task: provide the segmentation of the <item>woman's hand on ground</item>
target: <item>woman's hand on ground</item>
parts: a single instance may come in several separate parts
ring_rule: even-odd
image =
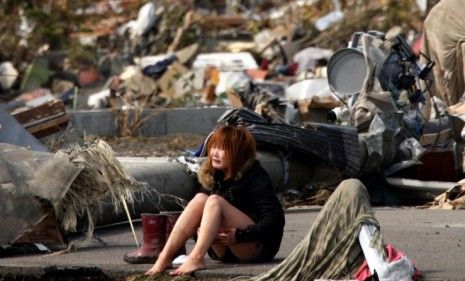
[[[235,235],[236,231],[236,228],[222,228],[218,235],[218,239],[221,244],[228,246],[236,243]]]

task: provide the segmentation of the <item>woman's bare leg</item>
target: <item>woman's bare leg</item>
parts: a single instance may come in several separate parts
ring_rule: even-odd
[[[176,275],[189,274],[197,270],[205,268],[205,255],[208,249],[216,240],[220,226],[225,225],[223,226],[238,228],[243,228],[254,223],[249,217],[233,206],[220,196],[216,195],[211,195],[205,204],[197,241],[192,251],[189,255],[187,260],[177,269],[170,274]],[[251,250],[250,245],[255,246],[257,243],[238,243],[230,246],[231,250],[240,258],[246,259],[256,257],[258,250]],[[250,257],[251,253],[255,256]],[[228,222],[224,224],[221,222]]]
[[[170,263],[174,255],[195,232],[199,225],[202,218],[202,213],[208,197],[208,195],[201,193],[197,193],[194,197],[188,204],[177,220],[173,229],[164,247],[157,260],[150,270],[145,273],[148,275],[163,272]]]

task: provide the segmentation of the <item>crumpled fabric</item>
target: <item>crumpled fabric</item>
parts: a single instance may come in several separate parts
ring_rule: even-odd
[[[431,90],[434,95],[442,99],[449,106],[456,104],[464,94],[465,88],[465,71],[464,67],[465,55],[465,18],[463,15],[463,0],[442,0],[432,8],[424,22],[424,35],[422,52],[437,64],[433,68],[433,73],[435,81]]]
[[[402,281],[419,280],[420,275],[418,269],[414,267],[414,264],[407,258],[403,252],[396,250],[391,244],[387,244],[385,248],[388,256],[388,261],[390,262],[383,272],[378,272],[378,277],[380,281]],[[360,281],[368,280],[372,275],[369,268],[367,261],[365,261],[359,269],[355,275],[355,278]]]
[[[367,70],[367,75],[359,95],[352,108],[350,125],[356,127],[359,133],[360,141],[366,154],[361,161],[360,173],[362,174],[374,171],[378,169],[390,166],[395,159],[397,154],[399,145],[403,140],[403,113],[398,110],[393,95],[389,92],[383,91],[377,76],[388,54],[391,47],[389,41],[384,41],[369,34],[363,34],[360,39],[366,62]]]
[[[372,224],[379,228],[379,224],[374,215],[370,204],[370,200],[367,190],[359,180],[350,179],[342,182],[336,189],[319,214],[308,233],[283,262],[268,271],[255,277],[236,279],[234,280],[263,281],[267,280],[286,281],[296,281],[313,280],[317,278],[327,279],[342,278],[351,278],[363,262],[364,256],[358,238],[362,224]],[[381,234],[372,240],[373,247],[382,251],[383,243]]]

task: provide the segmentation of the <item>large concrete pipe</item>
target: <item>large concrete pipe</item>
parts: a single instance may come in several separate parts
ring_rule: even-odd
[[[170,211],[181,209],[179,205],[173,203],[172,196],[178,197],[188,201],[194,196],[198,189],[198,184],[196,179],[188,171],[186,167],[182,164],[166,158],[119,157],[118,159],[131,175],[137,180],[142,182],[146,182],[149,187],[148,192],[136,194],[137,201],[129,207],[134,220],[140,218],[140,214],[146,212],[156,212],[160,210]],[[285,157],[281,157],[274,153],[268,152],[259,152],[257,157],[267,171],[270,175],[276,191],[280,192],[290,188],[300,188],[312,182],[312,184],[329,180],[333,180],[338,176],[336,172],[328,168],[322,168],[317,162],[305,161],[294,156]],[[113,206],[109,199],[104,201],[101,211],[101,215],[96,222],[97,225],[104,225],[127,221],[127,217],[122,209],[118,214],[114,212]]]
[[[188,173],[187,168],[182,164],[177,162],[171,161],[167,158],[122,157],[118,159],[122,164],[129,174],[133,176],[138,181],[146,183],[146,190],[135,192],[135,202],[132,204],[128,204],[132,219],[139,219],[141,213],[155,213],[161,210],[167,211],[182,210],[182,206],[175,203],[174,196],[188,201],[194,196],[198,189],[196,182],[194,177]],[[110,198],[105,198],[101,204],[100,215],[95,221],[96,225],[104,225],[127,221],[126,213],[122,210],[116,213],[112,204]],[[85,220],[85,216],[81,219]]]

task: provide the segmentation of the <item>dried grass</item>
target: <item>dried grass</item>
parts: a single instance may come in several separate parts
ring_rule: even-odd
[[[62,149],[57,152],[58,155],[68,157],[69,161],[74,164],[83,169],[74,181],[63,199],[54,206],[56,214],[65,231],[76,231],[77,221],[78,216],[86,214],[88,221],[88,226],[87,239],[92,238],[94,227],[94,221],[91,208],[96,205],[101,209],[100,203],[105,198],[109,197],[114,207],[114,212],[119,212],[122,205],[121,199],[123,199],[130,203],[134,203],[134,191],[142,190],[146,187],[135,180],[125,171],[120,162],[116,159],[110,146],[102,140],[96,140],[85,146],[74,146],[67,149]]]
[[[148,118],[142,118],[143,107],[139,106],[132,109],[118,109],[114,111],[116,115],[116,119],[119,131],[119,135],[122,137],[136,136],[138,131],[143,124]]]
[[[129,103],[130,109],[115,109],[113,110],[116,116],[116,120],[119,132],[119,137],[133,137],[138,135],[139,130],[142,126],[147,121],[158,113],[150,114],[144,117],[144,109],[145,109],[149,99],[148,97],[140,104],[136,102]]]
[[[126,203],[133,203],[144,200],[144,196],[147,196],[149,189],[152,197],[151,200],[158,200],[159,209],[162,210],[162,201],[169,201],[183,207],[187,204],[186,200],[170,194],[163,194],[158,192],[156,187],[149,186],[148,183],[136,181],[133,177],[129,175],[121,164],[116,158],[111,147],[103,140],[97,139],[84,146],[80,146],[76,145],[69,148],[60,150],[56,153],[56,157],[66,157],[70,162],[83,169],[73,182],[62,199],[57,202],[53,202],[55,212],[60,223],[63,229],[68,232],[75,232],[78,223],[78,219],[86,215],[88,228],[85,240],[72,242],[66,250],[56,253],[57,254],[65,253],[87,245],[93,237],[96,216],[102,213],[102,202],[110,200],[114,209],[115,213],[119,213]],[[126,213],[130,222],[131,220],[127,208]]]

